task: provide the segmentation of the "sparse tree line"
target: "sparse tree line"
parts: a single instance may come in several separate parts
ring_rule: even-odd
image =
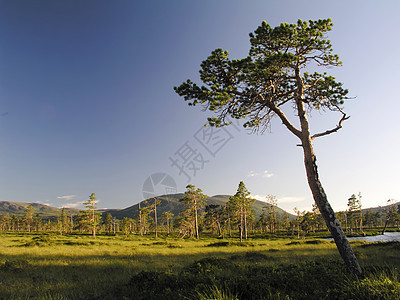
[[[157,215],[157,207],[162,203],[156,198],[147,200],[138,205],[138,213],[136,218],[130,218],[126,217],[121,220],[115,218],[109,213],[102,215],[97,210],[97,203],[95,193],[91,194],[88,201],[84,203],[86,209],[80,211],[79,215],[68,215],[64,207],[58,217],[42,217],[34,213],[33,207],[29,205],[26,209],[23,216],[18,216],[6,214],[0,215],[0,231],[40,232],[56,232],[61,235],[69,233],[90,233],[95,237],[96,233],[117,234],[129,235],[134,234],[141,236],[151,234],[157,237],[159,232],[166,234],[174,233],[178,237],[183,238],[188,237],[199,238],[201,233],[207,233],[221,237],[239,237],[241,241],[248,238],[248,234],[270,234],[285,233],[299,238],[320,231],[328,231],[324,221],[316,205],[313,205],[312,211],[301,211],[294,207],[295,217],[291,217],[287,214],[278,215],[277,210],[278,205],[276,197],[269,194],[266,199],[266,204],[260,216],[256,217],[251,207],[255,200],[250,198],[250,193],[243,182],[240,181],[236,194],[230,197],[226,205],[206,204],[207,195],[193,185],[188,185],[184,196],[180,201],[185,208],[176,216],[168,210]],[[357,195],[353,194],[348,200],[347,210],[338,212],[337,215],[344,229],[348,234],[363,233],[363,229],[381,229],[383,233],[387,228],[394,227],[400,230],[400,205],[396,205],[393,200],[389,200],[387,208],[374,211],[369,210],[362,214],[361,193]]]

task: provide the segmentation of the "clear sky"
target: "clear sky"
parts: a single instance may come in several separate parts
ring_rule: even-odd
[[[347,102],[345,109],[351,117],[338,133],[315,140],[315,147],[322,183],[335,210],[344,210],[351,194],[361,192],[363,207],[383,205],[390,198],[400,201],[399,140],[400,125],[399,62],[400,37],[398,30],[399,1],[320,1],[241,1],[237,0],[101,1],[40,1],[0,0],[0,201],[40,202],[55,206],[77,207],[94,192],[101,208],[125,208],[144,199],[143,192],[160,194],[166,191],[183,192],[188,182],[201,188],[207,195],[234,194],[241,179],[253,195],[259,199],[271,193],[278,198],[278,206],[290,211],[295,207],[310,210],[313,200],[306,181],[301,148],[295,145],[299,142],[276,119],[269,134],[251,135],[242,128],[231,126],[217,132],[203,131],[207,115],[198,107],[190,107],[173,91],[173,87],[190,78],[197,82],[200,63],[216,48],[228,50],[232,58],[243,58],[248,54],[250,33],[265,20],[272,26],[309,19],[332,18],[334,25],[329,37],[344,66],[329,71],[348,88],[354,99]],[[313,112],[311,119],[313,132],[334,128],[340,116],[331,113]]]

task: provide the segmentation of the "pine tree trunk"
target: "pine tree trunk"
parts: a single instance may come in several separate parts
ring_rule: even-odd
[[[247,221],[246,214],[246,210],[245,208],[244,217],[244,234],[246,241],[247,239]]]
[[[143,236],[143,226],[142,219],[142,215],[140,203],[139,201],[138,206],[139,219],[140,235]]]
[[[297,221],[297,238],[300,239],[300,212],[298,212]]]
[[[243,240],[243,209],[241,206],[240,219],[240,229],[239,227],[240,235],[240,242],[244,241]]]
[[[154,206],[154,210],[155,226],[155,237],[157,240],[158,235],[157,220],[157,205],[156,201],[157,201],[155,198]]]
[[[329,202],[328,201],[319,178],[316,161],[316,157],[314,153],[308,120],[306,114],[304,103],[304,83],[300,73],[300,68],[298,65],[295,71],[297,84],[298,88],[295,94],[297,110],[301,128],[301,132],[298,136],[301,141],[304,154],[304,160],[308,183],[313,195],[314,200],[317,205],[324,220],[336,244],[337,248],[349,271],[359,276],[363,274],[360,266],[348,240]]]
[[[308,128],[308,123],[302,102],[298,107],[302,130],[302,145],[304,153],[304,160],[308,183],[313,195],[313,197],[326,223],[329,230],[333,237],[339,252],[347,267],[350,271],[358,276],[361,276],[362,272],[356,257],[335,213],[328,201],[325,193],[319,179],[316,162],[316,158],[314,154],[312,143]]]
[[[195,218],[195,233],[196,239],[199,239],[198,223],[197,209],[196,205],[194,208]]]
[[[388,221],[388,218],[385,222],[384,227],[381,233],[383,236],[385,232],[388,224],[389,219]]]
[[[222,236],[222,231],[220,222],[217,222],[217,224],[218,236]]]
[[[231,222],[230,211],[228,207],[228,231],[230,239],[232,237],[231,228]]]
[[[317,171],[316,159],[312,152],[312,148],[303,145],[305,162],[308,181],[310,187],[315,201],[326,223],[328,228],[334,239],[341,256],[349,270],[357,275],[361,275],[361,270],[356,257],[344,232],[341,227],[340,223],[327,199],[327,197],[320,182]]]
[[[167,227],[167,234],[171,233],[170,232],[169,220],[168,216],[166,219]]]

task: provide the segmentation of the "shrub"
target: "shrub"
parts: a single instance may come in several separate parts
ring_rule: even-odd
[[[0,266],[0,270],[4,271],[13,272],[20,272],[27,268],[30,265],[28,261],[24,259],[15,259],[13,260],[7,260]]]
[[[302,244],[298,241],[294,241],[292,242],[285,244],[287,245],[297,245]]]
[[[230,243],[228,242],[218,242],[214,243],[211,243],[205,246],[210,247],[224,247],[229,246]]]
[[[184,269],[184,271],[193,274],[205,273],[209,273],[222,270],[224,271],[228,269],[233,267],[233,263],[230,261],[226,259],[217,258],[213,257],[208,257],[210,258],[205,258],[200,260],[196,262]]]
[[[322,240],[309,240],[304,242],[306,243],[304,244],[325,244],[329,243],[329,242]]]

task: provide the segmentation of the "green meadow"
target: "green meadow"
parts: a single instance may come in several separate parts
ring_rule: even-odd
[[[88,235],[69,235],[16,233],[0,233],[0,299],[227,299],[400,299],[400,284],[398,278],[400,243],[369,243],[355,240],[352,244],[364,270],[365,278],[356,278],[346,272],[334,243],[317,238],[297,239],[271,237],[250,239],[241,243],[236,239],[221,239],[206,237],[198,239],[180,239],[171,237],[109,236],[99,236],[95,239]]]

